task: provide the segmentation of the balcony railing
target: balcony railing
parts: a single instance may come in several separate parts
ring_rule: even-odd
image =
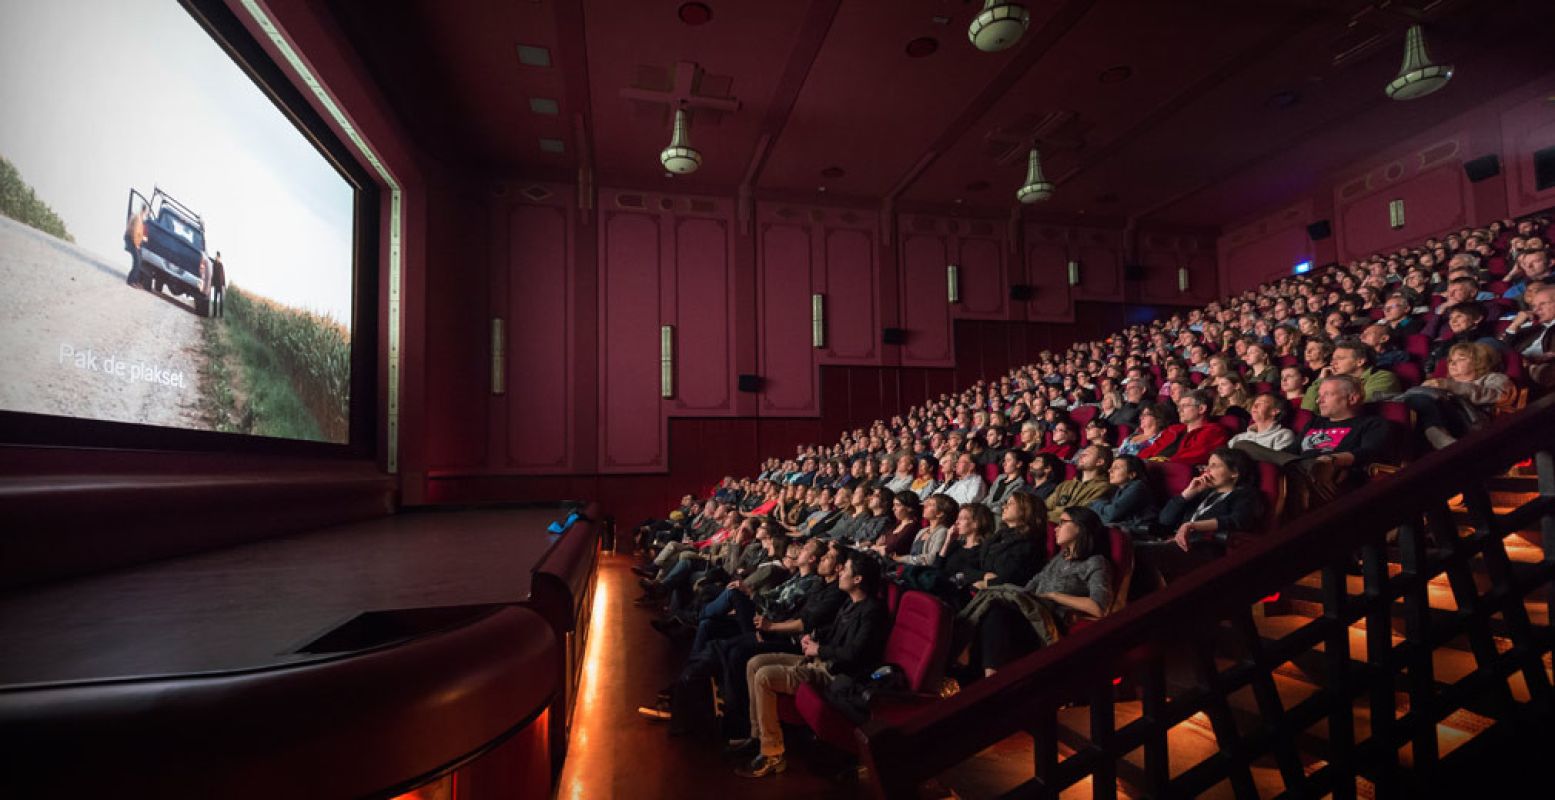
[[[1555,533],[1555,406],[1555,396],[1295,521],[1106,619],[1029,656],[897,725],[867,724],[860,734],[873,790],[888,798],[912,798],[919,784],[1020,733],[1031,736],[1032,775],[1008,796],[1045,797],[1087,786],[1096,798],[1117,797],[1120,780],[1128,793],[1153,797],[1194,796],[1224,783],[1239,797],[1281,796],[1413,796],[1455,765],[1515,736],[1551,725],[1551,629],[1546,608],[1555,567],[1547,541]],[[1190,765],[1175,727],[1207,728],[1216,748]],[[1274,592],[1297,595],[1306,590],[1305,612],[1276,618],[1265,612]],[[1531,461],[1538,480],[1503,478],[1512,466]],[[1295,669],[1304,680],[1301,692],[1281,691]]]

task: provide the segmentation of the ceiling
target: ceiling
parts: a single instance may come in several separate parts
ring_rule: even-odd
[[[575,181],[580,166],[591,168],[597,185],[844,202],[1010,213],[1030,142],[1040,142],[1046,175],[1059,189],[1034,212],[1214,227],[1269,209],[1317,186],[1324,175],[1550,70],[1555,2],[1527,0],[1023,0],[1033,19],[1017,46],[999,53],[979,53],[967,40],[966,29],[982,4],[973,0],[473,0],[329,0],[329,7],[410,130],[427,151],[458,167],[539,180]],[[1409,102],[1388,101],[1381,88],[1398,71],[1404,30],[1414,21],[1425,22],[1433,57],[1456,68],[1454,81],[1431,97]],[[668,177],[656,158],[669,139],[673,107],[689,108],[692,140],[705,159],[694,175]]]

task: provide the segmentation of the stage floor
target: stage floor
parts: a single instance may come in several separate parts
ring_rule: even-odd
[[[562,515],[556,508],[512,510],[418,511],[171,560],[105,575],[77,579],[0,596],[0,690],[25,685],[141,678],[274,667],[339,656],[295,653],[298,648],[366,610],[518,603],[528,599],[531,570],[554,541],[545,526]]]

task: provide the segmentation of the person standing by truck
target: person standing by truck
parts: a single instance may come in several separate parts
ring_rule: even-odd
[[[212,271],[211,286],[212,292],[211,307],[211,318],[224,318],[224,288],[226,284],[225,272],[221,252],[217,251],[212,263]]]
[[[138,210],[131,217],[127,226],[124,238],[126,250],[132,255],[132,265],[126,281],[128,286],[138,286],[141,281],[141,246],[146,241],[145,220],[148,208],[142,203]]]

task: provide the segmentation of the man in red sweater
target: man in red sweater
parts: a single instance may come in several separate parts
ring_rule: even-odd
[[[1182,394],[1176,404],[1180,422],[1167,428],[1154,443],[1139,453],[1141,458],[1199,465],[1205,464],[1213,451],[1226,445],[1229,438],[1227,431],[1220,425],[1209,422],[1207,418],[1209,404],[1202,393],[1195,391]]]

